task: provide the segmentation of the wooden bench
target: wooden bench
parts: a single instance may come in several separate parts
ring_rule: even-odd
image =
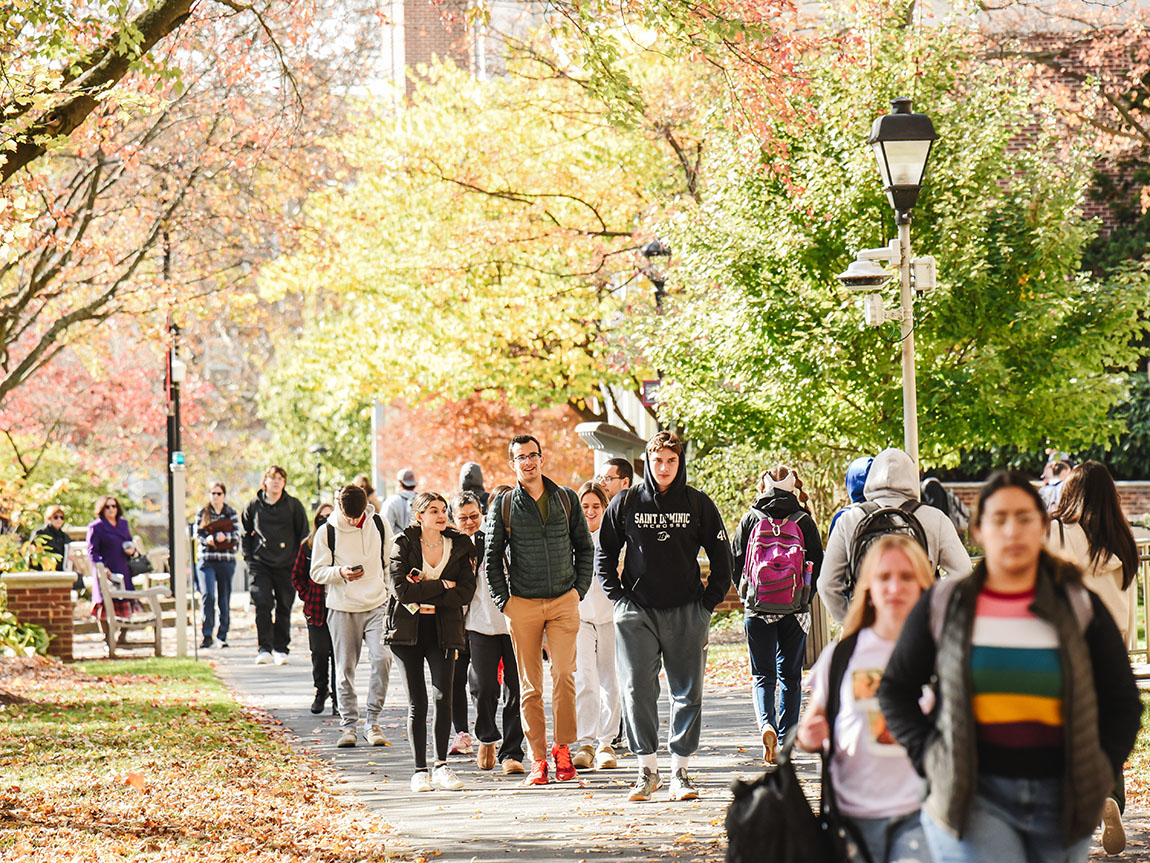
[[[105,616],[101,624],[108,645],[109,657],[115,660],[117,647],[129,647],[146,646],[143,642],[129,643],[126,635],[130,630],[152,627],[154,634],[154,651],[156,656],[162,656],[162,642],[163,620],[160,599],[171,595],[168,586],[153,587],[143,590],[124,590],[122,576],[110,572],[101,562],[94,567],[104,607]],[[115,608],[115,600],[132,600],[145,606],[145,610],[135,610],[124,616],[117,614]]]

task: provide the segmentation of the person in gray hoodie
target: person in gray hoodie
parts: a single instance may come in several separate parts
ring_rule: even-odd
[[[832,619],[841,623],[848,607],[851,582],[849,552],[859,524],[868,513],[867,504],[877,504],[881,507],[897,507],[910,500],[919,501],[918,471],[908,454],[900,449],[890,448],[879,453],[872,463],[864,489],[864,503],[850,506],[840,517],[829,539],[818,583],[818,592]],[[913,512],[924,530],[927,542],[927,553],[932,570],[942,569],[949,576],[962,576],[971,572],[971,561],[952,522],[946,514],[933,507],[922,505]]]

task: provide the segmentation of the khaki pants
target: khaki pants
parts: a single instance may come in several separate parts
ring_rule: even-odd
[[[545,760],[547,756],[547,737],[543,693],[542,646],[544,631],[547,635],[553,685],[552,698],[552,714],[555,744],[571,744],[577,739],[574,673],[576,665],[576,643],[580,624],[578,592],[573,589],[564,595],[549,599],[530,599],[512,595],[503,609],[509,624],[521,686],[521,711],[524,731],[532,760]]]

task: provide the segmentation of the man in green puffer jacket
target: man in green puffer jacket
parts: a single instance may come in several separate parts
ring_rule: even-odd
[[[566,781],[576,776],[568,746],[577,739],[574,676],[579,618],[578,605],[590,586],[595,547],[574,490],[556,484],[542,474],[543,457],[539,441],[531,435],[516,435],[509,446],[510,463],[516,474],[516,487],[491,501],[485,526],[484,566],[492,599],[508,619],[521,685],[521,708],[524,730],[531,752],[532,766],[526,785],[548,784],[547,737],[542,688],[542,641],[546,633],[552,666],[554,743],[551,751],[557,780]],[[505,549],[510,549],[509,564],[505,566]]]

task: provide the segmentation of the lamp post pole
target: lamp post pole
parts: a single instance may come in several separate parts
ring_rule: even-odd
[[[911,287],[910,214],[899,214],[898,237],[900,252],[899,266],[903,392],[904,449],[918,467],[918,442],[916,368],[914,342],[913,293]]]
[[[938,137],[927,114],[913,113],[911,100],[907,98],[892,99],[892,111],[874,120],[868,142],[872,146],[888,200],[894,210],[898,227],[900,302],[904,415],[904,448],[917,467],[918,461],[918,441],[916,375],[914,349],[914,323],[911,278],[910,230],[911,212],[918,199],[933,143]]]

